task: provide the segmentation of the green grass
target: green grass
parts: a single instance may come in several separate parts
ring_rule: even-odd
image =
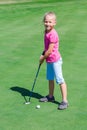
[[[87,70],[86,65],[87,67],[87,55],[86,57],[87,47],[87,0],[73,0],[72,1],[66,0],[58,0],[60,1],[54,0],[49,1],[43,0],[44,1],[36,0],[32,2],[11,4],[0,5],[0,130],[59,130],[57,129],[66,130],[85,130],[87,126],[86,120],[87,120],[86,113],[87,115],[87,104],[86,100],[87,96],[86,78],[87,76],[86,72]],[[62,55],[64,63],[63,68],[64,76],[68,86],[68,99],[70,104],[69,108],[63,111],[57,111],[57,104],[49,103],[39,103],[38,100],[39,97],[48,94],[48,84],[45,78],[46,72],[46,64],[44,63],[41,68],[35,87],[33,97],[30,105],[24,105],[25,100],[24,99],[24,94],[28,100],[28,94],[32,87],[32,86],[38,66],[39,61],[39,57],[43,49],[43,33],[44,29],[42,21],[44,13],[48,11],[54,11],[57,16],[57,21],[56,30],[58,31],[60,39],[60,51]],[[55,97],[58,102],[62,101],[59,88],[56,84],[55,89]],[[38,103],[41,107],[39,110],[35,108]]]

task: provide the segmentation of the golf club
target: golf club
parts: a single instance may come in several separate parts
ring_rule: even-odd
[[[41,64],[39,64],[37,72],[34,80],[30,94],[29,101],[27,102],[26,100],[25,104],[30,104],[31,96],[32,98],[32,92],[33,92],[36,81],[36,80],[38,76]]]
[[[25,103],[23,104],[30,104],[30,101],[29,103],[24,95],[24,97]]]

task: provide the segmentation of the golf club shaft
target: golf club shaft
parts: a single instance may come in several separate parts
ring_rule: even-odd
[[[35,77],[34,82],[32,86],[32,89],[30,93],[29,101],[29,103],[32,96],[32,93],[36,82],[36,78],[37,79],[40,68],[41,64],[39,64],[37,72]]]
[[[25,96],[24,97],[25,102],[27,102],[27,100]]]

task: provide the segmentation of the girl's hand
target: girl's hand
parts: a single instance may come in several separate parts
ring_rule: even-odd
[[[44,55],[41,55],[39,61],[41,65],[44,61]]]

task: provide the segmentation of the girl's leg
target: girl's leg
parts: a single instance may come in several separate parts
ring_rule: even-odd
[[[38,101],[42,102],[54,102],[55,99],[53,95],[54,95],[54,80],[49,80],[49,94],[47,96],[43,97]]]
[[[54,80],[49,80],[49,97],[52,98],[54,94]]]
[[[60,83],[60,88],[62,96],[62,101],[67,102],[67,88],[66,83],[62,83],[61,85]]]
[[[62,83],[61,85],[60,83],[60,88],[62,96],[62,102],[58,105],[58,109],[62,110],[67,108],[69,104],[68,105],[67,96],[67,90],[66,83]]]

